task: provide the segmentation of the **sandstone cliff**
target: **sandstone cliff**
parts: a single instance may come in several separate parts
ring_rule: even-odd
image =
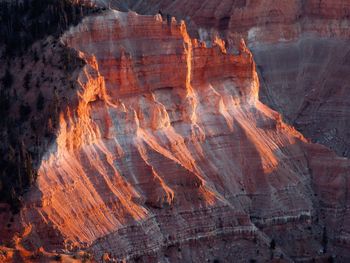
[[[141,13],[154,14],[160,11],[165,15],[169,14],[185,20],[190,27],[191,34],[196,35],[203,40],[210,40],[217,34],[227,41],[229,47],[233,49],[235,45],[243,36],[254,55],[261,81],[261,100],[282,114],[284,118],[306,136],[333,149],[340,156],[350,156],[349,117],[349,98],[347,90],[350,82],[349,73],[350,2],[346,0],[331,1],[327,0],[286,0],[282,1],[268,0],[257,1],[237,0],[211,0],[203,1],[171,0],[159,1],[144,0],[140,1],[131,0],[123,2],[124,8],[128,7]],[[111,0],[111,4],[120,7],[122,2]]]
[[[61,36],[62,43],[75,51],[84,64],[73,72],[74,85],[67,104],[60,112],[56,140],[42,158],[37,183],[25,196],[25,205],[10,227],[1,229],[5,241],[15,238],[15,246],[22,251],[37,251],[40,247],[49,252],[71,253],[81,250],[90,251],[98,262],[107,259],[148,262],[224,261],[246,262],[250,260],[264,261],[325,260],[333,255],[345,262],[349,257],[348,199],[350,162],[346,159],[338,157],[325,147],[308,142],[299,132],[282,121],[282,116],[261,103],[258,98],[259,82],[252,55],[242,40],[235,55],[227,51],[222,40],[216,37],[210,45],[189,37],[184,22],[163,21],[160,15],[146,16],[109,10],[99,15],[90,16]],[[4,214],[0,220],[6,225],[10,218]]]

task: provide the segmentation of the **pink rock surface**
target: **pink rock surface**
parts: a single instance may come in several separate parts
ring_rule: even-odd
[[[242,40],[237,56],[227,52],[222,41],[218,39],[208,49],[203,42],[189,38],[184,22],[169,24],[158,16],[140,16],[132,12],[108,11],[104,14],[85,18],[83,22],[63,35],[62,42],[78,51],[87,64],[75,75],[78,92],[69,107],[61,112],[56,142],[43,158],[40,168],[37,187],[28,192],[25,205],[17,219],[21,224],[18,244],[31,251],[43,247],[46,251],[88,249],[99,262],[104,258],[132,261],[169,261],[174,262],[215,260],[245,262],[249,259],[287,261],[317,258],[321,261],[335,253],[344,259],[349,259],[349,240],[348,185],[347,178],[350,168],[350,162],[335,155],[325,147],[309,143],[299,132],[282,121],[281,115],[261,103],[258,98],[259,82],[252,55]],[[327,228],[327,253],[320,253],[324,246],[322,239],[325,224]],[[276,241],[276,249],[271,248],[271,239]]]
[[[350,81],[348,72],[349,68],[348,50],[350,33],[350,3],[346,0],[329,1],[307,0],[277,1],[271,0],[251,1],[241,0],[237,1],[227,0],[222,0],[193,1],[181,0],[175,2],[170,0],[154,1],[147,0],[139,1],[130,0],[123,3],[139,13],[153,14],[161,11],[164,15],[169,14],[185,20],[189,25],[191,35],[197,36],[203,40],[210,41],[215,35],[219,35],[226,40],[228,46],[233,49],[237,42],[243,37],[251,49],[258,67],[261,83],[260,97],[262,101],[282,114],[284,118],[305,136],[332,149],[340,156],[350,156],[350,138],[348,134],[350,117],[348,90]],[[121,7],[120,1],[110,1],[115,7]]]

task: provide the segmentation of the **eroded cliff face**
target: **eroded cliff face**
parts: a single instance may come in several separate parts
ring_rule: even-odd
[[[326,0],[284,1],[264,0],[260,1],[236,0],[178,1],[154,1],[148,0],[138,1],[131,0],[127,1],[109,1],[115,6],[133,9],[141,13],[153,14],[160,11],[165,16],[169,14],[186,20],[192,35],[196,35],[203,40],[209,40],[218,35],[225,39],[230,49],[234,49],[235,44],[243,37],[254,55],[261,81],[261,100],[282,114],[286,121],[294,126],[307,137],[332,149],[340,156],[350,157],[350,136],[348,132],[350,118],[348,90],[349,82],[349,63],[350,3],[346,0],[330,1]]]
[[[129,8],[141,13],[155,13],[160,11],[164,15],[168,14],[186,19],[190,25],[190,30],[194,33],[200,28],[207,30],[215,30],[224,37],[231,40],[238,40],[242,37],[248,38],[250,42],[256,41],[267,42],[275,42],[282,39],[287,40],[297,37],[302,33],[307,32],[317,32],[326,35],[333,34],[333,36],[348,37],[349,33],[348,23],[350,12],[350,5],[348,1],[344,0],[326,1],[328,0],[307,0],[303,1],[293,0],[289,1],[285,0],[280,1],[270,0],[253,1],[245,0],[217,0],[193,1],[179,0],[175,2],[171,0],[160,1],[158,0],[129,0],[125,1],[111,0],[110,5],[120,8]]]
[[[64,251],[89,250],[99,262],[106,259],[172,262],[216,260],[225,261],[272,260],[288,261],[317,258],[321,260],[335,254],[343,260],[349,259],[349,241],[348,186],[349,160],[338,157],[322,146],[311,144],[293,128],[283,122],[281,116],[258,101],[259,83],[252,55],[242,40],[236,56],[226,51],[224,42],[217,37],[208,49],[206,43],[190,38],[183,22],[163,21],[161,16],[140,16],[133,12],[125,13],[111,10],[100,15],[87,17],[76,27],[72,28],[62,36],[62,42],[77,51],[86,64],[81,70],[75,72],[77,91],[65,109],[61,111],[56,141],[42,159],[36,187],[27,192],[25,206],[8,233],[18,232],[17,246],[33,252],[42,245],[46,251]]]

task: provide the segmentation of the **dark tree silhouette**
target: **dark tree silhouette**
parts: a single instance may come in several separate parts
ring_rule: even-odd
[[[26,189],[35,183],[40,159],[40,153],[45,150],[39,145],[48,145],[54,138],[56,124],[59,107],[57,100],[53,109],[48,109],[49,112],[42,111],[45,107],[45,98],[37,88],[38,95],[35,107],[41,112],[36,116],[37,120],[31,117],[32,108],[23,100],[19,101],[13,84],[16,80],[12,75],[10,69],[10,61],[14,61],[14,56],[22,59],[23,55],[32,50],[32,59],[36,62],[41,61],[46,62],[39,50],[31,48],[34,42],[43,40],[50,35],[57,39],[69,26],[78,24],[84,16],[103,10],[92,5],[82,4],[78,1],[64,0],[27,0],[23,1],[0,1],[0,52],[1,60],[9,63],[4,75],[0,77],[0,187],[0,201],[10,203],[13,212],[18,212],[21,205],[22,196]],[[69,58],[71,62],[69,66],[72,71],[82,62],[73,54],[69,53],[68,48],[62,47],[65,51],[63,60]],[[23,85],[26,90],[30,89],[33,84],[40,86],[39,80],[32,80],[32,73],[28,71],[23,80]],[[24,123],[29,124],[36,129],[27,129]],[[38,130],[44,129],[39,136]],[[16,115],[18,106],[19,117]],[[49,133],[49,138],[44,136]]]

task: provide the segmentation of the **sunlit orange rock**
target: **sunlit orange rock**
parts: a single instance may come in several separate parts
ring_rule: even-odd
[[[348,184],[342,183],[349,171],[349,161],[334,155],[328,149],[310,143],[292,127],[283,122],[280,115],[263,104],[258,100],[259,82],[253,58],[244,41],[240,42],[237,55],[227,52],[223,40],[217,39],[207,47],[203,42],[189,38],[184,22],[162,21],[160,16],[140,16],[133,12],[125,13],[109,10],[102,14],[85,18],[81,24],[72,28],[62,36],[62,42],[77,51],[86,64],[76,75],[78,92],[67,109],[61,112],[56,141],[43,158],[39,171],[38,183],[26,195],[26,203],[18,218],[23,228],[19,234],[18,244],[31,251],[42,247],[47,251],[73,251],[82,249],[90,251],[98,261],[109,255],[108,259],[129,260],[186,262],[192,258],[199,262],[219,260],[228,262],[238,255],[237,261],[245,262],[250,259],[282,259],[288,262],[294,258],[313,257],[323,259],[330,254],[322,254],[322,226],[329,223],[329,249],[333,251],[335,240],[340,236],[348,248],[348,229],[335,229],[340,220],[349,221],[349,215],[343,212],[341,219],[330,215],[323,202],[328,201],[333,212],[337,203],[347,204]],[[297,241],[298,245],[288,246],[284,243]],[[272,238],[278,245],[271,249]],[[344,248],[342,255],[349,256]]]
[[[140,1],[131,0],[122,2],[130,8],[144,14],[154,14],[160,11],[165,18],[169,14],[185,20],[189,27],[190,33],[204,41],[210,41],[219,35],[226,41],[229,49],[234,49],[241,38],[245,39],[254,56],[261,81],[260,97],[262,101],[283,115],[286,121],[294,126],[307,137],[332,149],[340,156],[350,157],[350,137],[348,125],[350,121],[349,96],[348,88],[350,83],[349,67],[350,9],[350,2],[346,0],[325,1],[313,0],[285,0],[281,1],[267,0],[258,1],[236,0],[215,0],[197,1],[179,0],[175,3],[171,0]],[[122,8],[120,1],[111,0],[112,6]]]

